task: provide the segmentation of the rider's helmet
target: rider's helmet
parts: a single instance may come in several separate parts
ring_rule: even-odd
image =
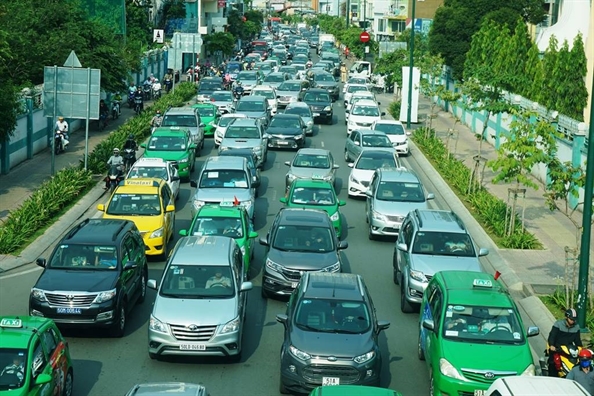
[[[118,148],[114,148],[113,151],[114,154],[118,154],[120,153],[120,149]]]
[[[578,354],[579,358],[579,362],[581,367],[585,368],[590,366],[591,364],[592,356],[592,352],[588,349],[583,348]]]
[[[242,85],[241,81],[237,81],[237,85],[240,86]]]
[[[58,119],[60,121],[64,121],[64,117],[63,116],[59,116]]]
[[[565,311],[565,317],[568,319],[573,321],[573,322],[577,321],[577,312],[574,308],[570,308]]]
[[[134,140],[134,135],[133,134],[129,134],[128,139],[130,140]]]
[[[156,116],[161,116],[161,111],[159,110],[156,111]]]

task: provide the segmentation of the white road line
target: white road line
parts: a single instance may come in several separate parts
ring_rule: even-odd
[[[324,141],[321,141],[321,147],[324,148],[325,146]]]
[[[43,269],[39,267],[37,267],[27,270],[16,273],[3,276],[0,276],[0,280],[8,279],[11,278],[23,275],[37,271],[41,271]]]

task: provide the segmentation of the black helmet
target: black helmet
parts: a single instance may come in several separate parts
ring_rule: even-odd
[[[565,317],[570,320],[575,321],[577,320],[577,312],[575,309],[571,308],[570,308],[565,311]]]
[[[128,137],[128,139],[133,140],[134,139],[134,135],[132,134],[131,133]]]

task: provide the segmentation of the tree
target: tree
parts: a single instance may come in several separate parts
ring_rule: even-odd
[[[557,48],[558,42],[554,35],[550,37],[549,44],[545,52],[542,60],[543,70],[543,75],[549,77],[544,80],[544,83],[538,96],[538,102],[550,110],[556,110],[556,97],[550,93],[557,91],[556,90],[556,84],[552,76],[556,67],[556,64],[558,60],[558,52]]]
[[[545,78],[544,77],[543,64],[540,58],[540,52],[537,46],[533,44],[528,52],[528,59],[526,60],[524,74],[528,83],[524,91],[520,92],[520,94],[538,103]]]
[[[13,135],[17,120],[19,105],[16,95],[16,90],[5,69],[1,66],[10,64],[11,60],[13,59],[7,39],[8,37],[8,32],[0,27],[0,84],[2,84],[2,88],[0,91],[0,109],[2,109],[2,117],[0,117],[0,142],[5,142],[9,137]],[[4,6],[0,5],[0,18],[5,15]]]
[[[553,77],[556,84],[556,90],[555,95],[557,98],[555,111],[583,122],[583,113],[587,103],[588,93],[584,80],[587,72],[587,62],[584,50],[584,45],[581,33],[574,40],[573,45],[570,51],[567,42],[564,43],[558,54],[558,60],[555,66]]]
[[[510,125],[510,129],[506,136],[504,141],[497,150],[497,159],[487,162],[496,175],[492,182],[497,183],[502,181],[508,183],[515,183],[514,188],[508,189],[512,201],[510,206],[508,197],[508,220],[506,230],[508,236],[512,235],[515,230],[517,200],[519,196],[525,196],[525,189],[520,188],[524,186],[538,189],[538,185],[531,179],[530,175],[533,168],[538,165],[551,163],[555,155],[556,143],[554,127],[548,122],[543,120],[536,120],[537,113],[518,108],[514,108],[510,111],[514,118]],[[523,229],[524,214],[522,210],[521,220]]]
[[[205,46],[207,50],[211,53],[215,52],[220,51],[225,55],[230,55],[234,53],[235,39],[231,34],[227,32],[218,32],[205,36]]]
[[[162,8],[162,16],[159,25],[162,29],[166,27],[169,21],[186,17],[186,11],[185,2],[182,0],[164,0]]]

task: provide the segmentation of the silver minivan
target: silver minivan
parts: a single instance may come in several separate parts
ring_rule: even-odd
[[[191,236],[180,238],[167,262],[165,270],[159,285],[152,279],[148,281],[147,286],[158,291],[149,323],[148,338],[148,352],[152,360],[165,355],[190,356],[217,356],[230,357],[236,361],[240,360],[247,302],[247,292],[254,286],[245,280],[242,268],[243,261],[241,251],[234,239],[222,236]]]
[[[192,141],[196,146],[196,155],[198,156],[200,152],[204,147],[204,130],[205,124],[201,121],[200,116],[195,108],[187,107],[179,107],[175,108],[171,108],[165,112],[161,125],[163,127],[184,127],[189,129],[192,136]]]

